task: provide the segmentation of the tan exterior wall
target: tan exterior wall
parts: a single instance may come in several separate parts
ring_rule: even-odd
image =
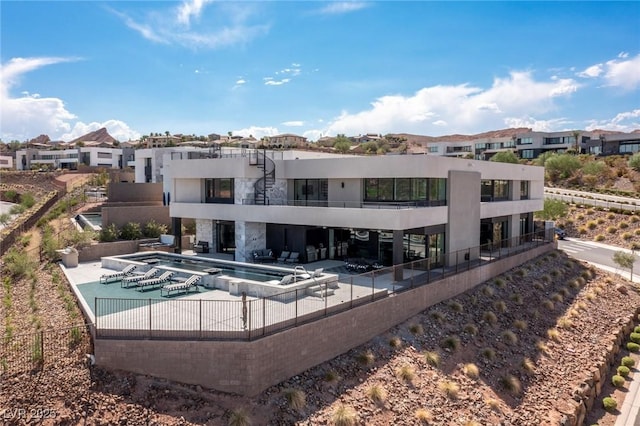
[[[117,241],[115,242],[95,244],[84,248],[79,251],[79,262],[88,262],[98,260],[102,257],[133,253],[138,251],[139,241]]]
[[[129,183],[111,182],[108,187],[109,202],[121,202],[162,201],[162,183]]]
[[[460,294],[487,280],[554,248],[552,243],[532,250],[408,291],[322,319],[253,341],[242,342],[122,340],[96,339],[94,344],[96,363],[101,366],[157,376],[185,383],[197,384],[222,391],[247,395],[256,395],[265,389],[362,344],[422,311],[432,305]]]

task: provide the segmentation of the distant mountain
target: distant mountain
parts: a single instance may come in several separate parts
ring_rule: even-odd
[[[523,133],[532,131],[532,128],[509,128],[507,129],[496,130],[472,135],[464,135],[458,134],[441,136],[435,137],[402,133],[396,134],[390,134],[390,136],[407,139],[405,140],[409,143],[423,145],[430,142],[447,142],[466,141],[487,138],[492,138],[511,137]]]
[[[37,137],[30,140],[29,141],[28,143],[31,144],[47,144],[51,141],[48,135],[47,135],[42,134]]]
[[[88,142],[93,141],[103,143],[115,144],[113,143],[119,142],[109,134],[106,128],[101,128],[101,129],[94,131],[73,140],[68,143],[73,144],[79,142]]]

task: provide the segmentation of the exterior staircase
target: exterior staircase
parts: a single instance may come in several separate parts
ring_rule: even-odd
[[[267,191],[272,188],[275,182],[275,162],[270,158],[266,156],[266,152],[264,149],[262,152],[258,152],[256,166],[263,170],[263,176],[259,179],[258,179],[254,185],[254,204],[259,205],[269,205],[269,199],[267,195]]]

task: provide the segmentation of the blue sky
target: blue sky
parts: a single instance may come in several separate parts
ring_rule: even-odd
[[[261,136],[285,133],[301,134],[313,141],[324,135],[404,132],[424,135],[467,134],[518,126],[544,131],[601,128],[626,132],[640,127],[640,2],[324,2],[302,1],[243,2],[191,0],[181,2],[85,1],[1,1],[0,6],[1,25],[0,136],[5,142],[47,134],[54,140],[69,140],[104,126],[121,141],[152,132],[205,135],[211,133]]]

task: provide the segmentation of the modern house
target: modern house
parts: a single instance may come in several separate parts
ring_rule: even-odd
[[[372,259],[386,265],[427,258],[435,264],[456,262],[444,255],[475,247],[467,256],[478,257],[481,244],[519,244],[519,237],[533,232],[533,212],[542,210],[544,169],[539,167],[431,156],[357,156],[295,151],[238,150],[207,158],[172,155],[163,159],[163,186],[170,199],[170,215],[175,221],[185,218],[196,219],[196,240],[207,241],[214,252],[233,252],[237,261],[251,261],[253,251],[269,248],[278,256],[282,251],[298,251],[302,262],[353,257]]]
[[[26,149],[17,151],[15,165],[17,170],[30,170],[35,167],[45,167],[53,169],[60,169],[77,170],[79,165],[107,167],[110,168],[121,168],[125,167],[128,160],[133,158],[135,151],[131,148],[121,148],[90,146],[83,146],[61,149],[57,147],[50,146],[45,149]]]

